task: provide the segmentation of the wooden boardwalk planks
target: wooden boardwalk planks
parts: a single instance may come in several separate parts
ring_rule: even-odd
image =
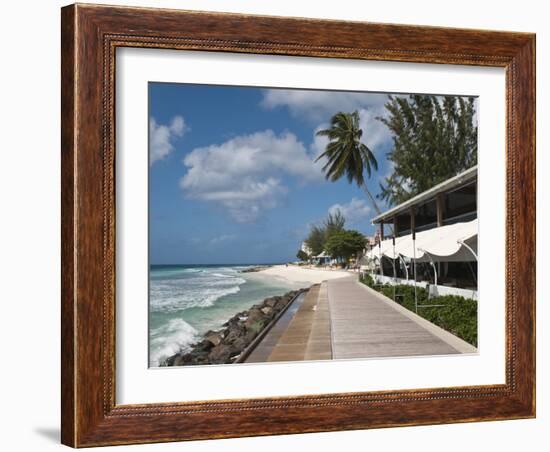
[[[477,349],[393,302],[382,295],[358,282],[355,274],[348,277],[326,281],[319,285],[314,285],[305,296],[302,302],[285,314],[250,355],[245,362],[271,362],[409,356],[426,356],[475,352]]]
[[[359,283],[354,275],[349,277],[328,281],[328,296],[330,311],[332,334],[332,353],[334,359],[427,355],[454,354],[459,353],[456,349],[421,325],[389,304],[381,300],[380,295]]]

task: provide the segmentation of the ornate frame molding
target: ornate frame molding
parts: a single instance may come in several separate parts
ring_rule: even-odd
[[[531,34],[256,16],[84,5],[77,4],[62,8],[62,443],[75,447],[351,429],[534,417],[535,408],[535,37]],[[507,140],[506,197],[506,384],[500,385],[255,399],[120,406],[115,404],[115,122],[115,68],[117,47],[142,47],[187,50],[251,53],[505,67],[506,73]]]

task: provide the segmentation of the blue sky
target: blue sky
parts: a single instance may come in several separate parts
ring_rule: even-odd
[[[338,111],[359,111],[366,144],[373,150],[378,160],[379,168],[367,182],[371,192],[378,193],[379,181],[391,171],[385,156],[391,146],[391,137],[387,129],[375,117],[384,114],[385,94],[275,89],[197,85],[149,83],[150,158],[149,201],[150,260],[152,264],[265,263],[292,261],[311,224],[321,221],[329,212],[339,208],[347,218],[347,227],[368,234],[374,232],[370,222],[375,213],[363,191],[345,180],[330,183],[324,179],[320,163],[313,162],[326,145],[326,138],[314,136],[318,129],[326,127],[331,116]]]

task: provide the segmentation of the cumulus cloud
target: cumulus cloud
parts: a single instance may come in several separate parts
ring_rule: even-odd
[[[329,124],[325,123],[319,125],[314,129],[313,134],[313,139],[310,145],[310,149],[314,157],[317,158],[320,154],[324,152],[329,141],[328,137],[321,135],[322,136],[316,135],[318,131],[328,128]]]
[[[261,102],[261,106],[267,109],[273,109],[281,107],[286,107],[294,117],[301,118],[312,122],[327,121],[335,113],[339,111],[349,112],[363,108],[373,108],[377,109],[382,108],[387,99],[387,95],[374,93],[364,93],[335,91],[301,90],[267,89],[263,91],[263,96]]]
[[[368,146],[375,155],[381,155],[377,152],[383,144],[391,141],[392,136],[388,129],[377,117],[384,117],[387,113],[383,105],[378,107],[364,108],[358,109],[359,117],[359,124],[363,132],[361,140]]]
[[[289,191],[282,179],[289,176],[302,183],[322,180],[322,173],[313,161],[313,155],[294,134],[287,132],[277,135],[271,129],[247,135],[239,136],[222,143],[194,149],[184,158],[183,163],[187,168],[187,172],[180,181],[180,186],[189,198],[211,202],[224,208],[235,221],[242,223],[254,222],[264,210],[275,208],[282,197]]]
[[[348,203],[342,204],[335,204],[331,206],[328,210],[329,213],[334,215],[338,210],[343,215],[346,220],[346,223],[352,225],[357,224],[364,221],[367,221],[370,216],[372,211],[366,200],[353,197]]]
[[[358,111],[360,118],[360,126],[363,131],[362,140],[378,157],[382,157],[380,150],[384,145],[391,143],[391,135],[387,127],[376,118],[386,116],[387,112],[384,106],[388,99],[387,93],[365,93],[334,91],[265,89],[260,105],[266,109],[287,108],[294,117],[303,119],[309,122],[320,124],[315,128],[315,132],[328,126],[328,121],[337,111],[349,112]],[[315,137],[310,149],[318,155],[324,150],[328,141],[326,137]]]
[[[150,119],[149,128],[149,132],[150,145],[149,149],[150,155],[150,165],[152,166],[155,162],[163,159],[174,150],[173,142],[178,138],[182,137],[185,132],[189,130],[182,116],[175,116],[168,125],[158,124],[153,116]]]

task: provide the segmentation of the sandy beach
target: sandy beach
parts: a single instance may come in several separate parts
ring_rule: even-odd
[[[345,277],[351,275],[351,273],[343,270],[329,270],[305,268],[292,265],[286,266],[282,265],[278,265],[259,271],[258,274],[259,274],[281,278],[293,283],[300,283],[317,284],[323,281]]]

